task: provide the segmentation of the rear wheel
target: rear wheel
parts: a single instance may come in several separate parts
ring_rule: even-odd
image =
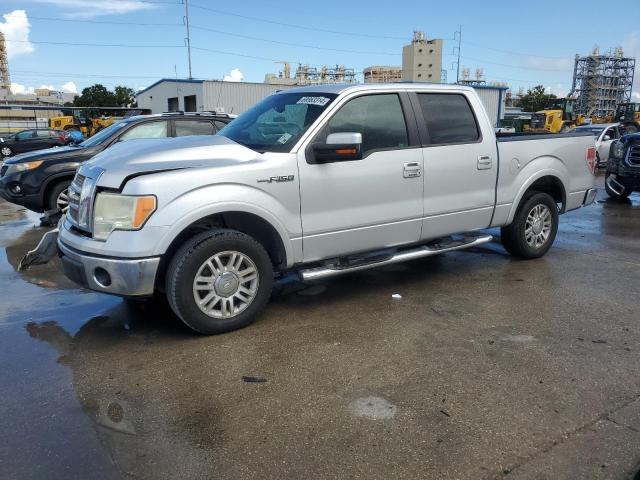
[[[270,297],[273,283],[273,268],[268,254],[264,248],[250,236],[234,230],[217,229],[197,235],[186,242],[175,254],[168,268],[166,278],[166,291],[168,300],[176,315],[188,326],[199,333],[208,334],[217,334],[241,328],[253,322],[255,318],[264,308]]]
[[[532,192],[522,201],[511,224],[501,229],[501,240],[506,250],[513,256],[529,259],[541,257],[551,248],[557,232],[559,219],[558,208],[553,198],[549,194],[542,192]]]
[[[8,146],[2,146],[2,148],[0,148],[0,155],[3,157],[9,157],[13,154],[13,150]]]
[[[68,188],[72,180],[66,180],[55,184],[49,191],[46,201],[45,207],[45,211],[54,210],[58,210],[62,211],[64,208],[68,207],[69,201],[68,192]]]

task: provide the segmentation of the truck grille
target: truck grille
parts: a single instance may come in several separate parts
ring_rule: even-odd
[[[3,177],[8,169],[8,167],[7,165],[3,165],[0,169],[0,177]]]
[[[632,144],[630,147],[627,158],[628,163],[633,166],[640,166],[640,144]]]
[[[78,173],[77,173],[68,190],[69,196],[69,205],[68,216],[75,225],[78,221],[78,215],[80,196],[81,191],[86,177]]]

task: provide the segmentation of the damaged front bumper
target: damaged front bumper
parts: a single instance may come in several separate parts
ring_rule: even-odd
[[[58,223],[58,228],[45,233],[36,247],[25,255],[18,265],[18,270],[25,269],[32,265],[44,264],[51,260],[56,255],[60,256],[65,274],[68,278],[83,287],[100,292],[121,296],[134,297],[149,296],[153,294],[155,289],[155,281],[160,262],[160,257],[152,257],[131,259],[115,258],[82,252],[65,244],[59,236],[60,229],[64,228],[64,215]]]
[[[58,239],[58,247],[65,275],[74,282],[86,288],[100,292],[122,296],[149,296],[153,294],[155,287],[155,281],[160,261],[160,257],[132,259],[109,258],[86,254],[73,249]]]

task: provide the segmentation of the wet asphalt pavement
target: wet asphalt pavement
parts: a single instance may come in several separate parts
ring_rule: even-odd
[[[289,478],[632,479],[640,464],[640,194],[625,202],[612,202],[601,192],[597,204],[561,217],[561,227],[553,249],[542,259],[520,262],[509,257],[497,242],[485,247],[354,274],[312,285],[288,284],[255,324],[241,331],[213,337],[195,336],[166,310],[130,305],[119,299],[78,289],[62,276],[58,260],[17,274],[14,267],[23,253],[35,245],[44,229],[36,228],[38,216],[0,202],[0,479],[152,479]]]

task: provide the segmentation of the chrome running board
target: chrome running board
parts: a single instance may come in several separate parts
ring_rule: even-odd
[[[299,271],[300,278],[304,281],[316,280],[332,276],[344,274],[383,266],[440,254],[447,252],[469,248],[490,242],[494,238],[490,235],[481,235],[483,236],[466,237],[461,240],[453,240],[449,239],[441,243],[436,243],[432,242],[427,245],[421,246],[413,249],[401,251],[386,256],[381,259],[363,263],[347,264],[334,263]]]

